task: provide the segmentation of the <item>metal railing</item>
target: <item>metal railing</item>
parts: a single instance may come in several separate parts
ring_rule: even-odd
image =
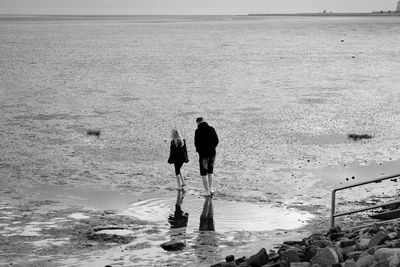
[[[335,223],[335,218],[338,217],[355,213],[373,209],[394,204],[400,204],[400,200],[388,202],[383,204],[376,205],[351,211],[339,213],[335,213],[336,201],[336,192],[342,190],[351,188],[368,184],[373,183],[377,183],[384,180],[400,177],[400,174],[394,174],[396,175],[392,175],[374,179],[346,186],[334,189],[332,192],[331,213],[331,227],[334,227]]]

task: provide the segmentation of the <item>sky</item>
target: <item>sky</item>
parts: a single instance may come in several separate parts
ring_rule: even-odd
[[[125,15],[129,14],[134,15],[205,15],[224,14],[228,15],[237,14],[262,13],[292,13],[332,11],[333,12],[367,12],[385,10],[395,10],[397,4],[397,0],[0,0],[0,14],[63,14],[92,15],[96,14]]]

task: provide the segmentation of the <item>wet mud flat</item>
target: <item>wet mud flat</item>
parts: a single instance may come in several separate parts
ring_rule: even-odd
[[[243,252],[252,250],[260,238],[267,239],[272,246],[272,242],[280,243],[283,236],[296,236],[304,230],[292,230],[306,224],[312,216],[307,212],[261,205],[232,202],[222,200],[216,195],[211,204],[195,190],[190,189],[184,194],[175,191],[175,196],[152,197],[144,196],[138,199],[111,191],[96,189],[91,192],[97,192],[97,199],[102,198],[100,193],[108,192],[114,199],[107,210],[99,208],[103,204],[89,197],[84,197],[82,189],[66,189],[61,186],[50,186],[41,184],[29,188],[30,192],[42,193],[21,199],[21,191],[9,190],[0,208],[0,237],[1,265],[28,266],[89,266],[116,265],[129,266],[133,264],[137,266],[153,266],[169,264],[173,266],[179,266],[194,262],[205,266],[222,259],[224,254],[234,250]],[[171,219],[177,211],[177,202],[187,212],[189,219],[184,227],[173,227]],[[180,240],[185,243],[185,248],[179,251],[171,252],[165,251],[159,246],[164,242]],[[278,226],[274,220],[265,221],[271,213],[286,213],[286,224]],[[210,217],[214,228],[211,230],[202,226],[202,217],[205,213]],[[237,213],[232,212],[235,205]],[[243,213],[243,207],[247,212]]]

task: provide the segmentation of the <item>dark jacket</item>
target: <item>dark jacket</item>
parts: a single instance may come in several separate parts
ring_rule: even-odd
[[[170,148],[170,154],[168,159],[168,163],[173,164],[171,163],[179,162],[183,162],[187,163],[189,162],[186,145],[185,139],[183,139],[183,146],[180,145],[176,146],[174,141],[171,141]]]
[[[199,154],[201,156],[215,156],[216,154],[216,148],[219,142],[219,141],[218,137],[214,128],[210,126],[205,122],[201,122],[203,123],[198,124],[198,127],[195,132],[195,144],[196,150]]]

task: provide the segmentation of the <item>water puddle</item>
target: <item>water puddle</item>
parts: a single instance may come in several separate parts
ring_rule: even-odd
[[[174,191],[169,194],[164,193],[160,195],[155,194],[138,196],[129,194],[125,195],[119,192],[100,188],[88,188],[84,187],[76,188],[66,188],[65,186],[40,184],[30,189],[33,195],[40,200],[61,200],[63,203],[77,205],[100,210],[115,210],[118,214],[130,216],[144,221],[155,222],[162,224],[171,224],[172,228],[174,223],[179,225],[179,216],[187,215],[186,226],[189,232],[191,232],[201,229],[201,219],[205,216],[211,217],[216,231],[220,232],[239,231],[265,231],[279,229],[294,229],[303,226],[313,216],[309,213],[288,208],[276,207],[263,203],[257,204],[251,203],[230,201],[219,199],[218,196],[212,198],[201,196],[199,192],[195,190],[189,190],[186,192],[178,191]],[[69,215],[71,218],[80,219],[80,214]]]
[[[127,209],[122,214],[132,216],[143,220],[150,221],[169,222],[172,228],[178,228],[173,225],[182,225],[182,220],[190,233],[203,228],[207,228],[207,223],[213,225],[208,227],[219,232],[242,231],[265,231],[279,229],[292,229],[300,227],[306,223],[306,221],[312,217],[309,213],[291,209],[276,207],[266,204],[257,204],[242,202],[234,202],[223,200],[217,198],[203,197],[189,194],[185,194],[178,192],[176,199],[170,198],[157,198],[136,202],[129,205]]]
[[[319,171],[319,175],[322,179],[321,185],[335,188],[345,186],[370,180],[377,178],[396,174],[400,174],[400,159],[395,161],[377,162],[366,162],[366,161],[347,164],[342,164],[338,166],[330,166],[326,167]]]
[[[85,259],[85,266],[104,266],[108,264],[151,266],[155,264],[174,266],[181,266],[191,262],[206,266],[219,261],[234,249],[238,249],[245,244],[251,243],[261,234],[266,234],[269,238],[262,246],[268,245],[272,248],[272,241],[284,236],[275,234],[296,229],[306,224],[314,216],[309,213],[288,208],[276,207],[263,203],[252,203],[228,201],[218,197],[218,193],[212,197],[201,196],[199,190],[189,189],[185,192],[177,190],[150,195],[125,195],[119,192],[104,188],[68,188],[64,186],[39,184],[28,189],[37,199],[44,200],[49,199],[63,201],[64,204],[71,204],[103,210],[112,208],[118,215],[124,215],[150,222],[146,229],[141,232],[137,232],[122,228],[99,229],[95,234],[128,237],[134,238],[127,244],[110,247],[106,250],[95,252]],[[172,252],[163,250],[160,245],[168,241],[182,241],[185,245],[182,250]],[[71,266],[81,266],[81,259],[71,258],[62,263]],[[87,217],[82,213],[69,214],[68,218],[78,220]],[[36,245],[48,246],[49,242],[44,241]]]
[[[101,210],[118,210],[127,205],[127,203],[138,200],[140,198],[136,195],[128,194],[122,194],[121,192],[113,190],[104,186],[98,186],[94,187],[82,185],[78,188],[61,185],[40,184],[36,184],[27,189],[37,200],[57,200],[62,202],[67,205],[72,205],[83,206],[90,209]]]

